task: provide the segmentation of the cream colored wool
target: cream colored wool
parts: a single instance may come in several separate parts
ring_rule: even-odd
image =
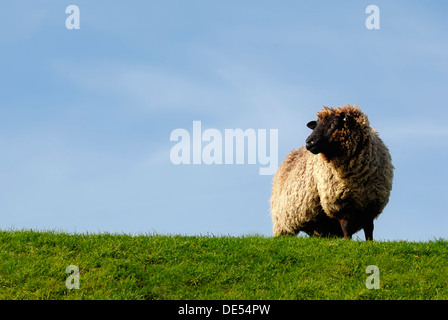
[[[300,231],[320,235],[316,225],[323,214],[331,218],[342,219],[354,219],[365,218],[373,220],[380,214],[388,202],[393,180],[393,167],[388,149],[379,137],[377,133],[370,125],[367,116],[361,112],[358,107],[349,105],[335,109],[324,107],[318,114],[318,121],[325,122],[333,114],[339,114],[343,112],[355,119],[355,126],[351,127],[346,126],[336,134],[344,151],[344,156],[329,160],[321,153],[314,155],[304,147],[291,151],[279,168],[273,179],[272,196],[270,200],[274,235],[295,235]]]

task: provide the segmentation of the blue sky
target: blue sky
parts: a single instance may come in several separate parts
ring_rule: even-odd
[[[368,114],[370,121],[390,149],[395,168],[395,179],[389,204],[375,222],[375,239],[420,241],[447,238],[448,220],[446,201],[448,194],[446,161],[448,154],[448,39],[447,4],[441,2],[397,1],[306,1],[248,1],[30,1],[7,1],[0,11],[0,195],[0,229],[53,229],[71,232],[104,232],[232,235],[253,234],[272,235],[269,208],[272,177],[258,175],[259,165],[173,165],[170,160],[170,133],[177,128],[192,130],[193,121],[200,120],[203,128],[230,129],[278,129],[279,163],[293,149],[300,147],[309,133],[306,125],[324,105],[333,106],[355,104]],[[80,8],[80,30],[67,30],[65,8],[73,3]],[[372,3],[380,8],[380,30],[367,30],[365,9]]]

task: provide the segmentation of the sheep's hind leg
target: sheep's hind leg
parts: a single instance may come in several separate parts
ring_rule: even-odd
[[[374,225],[373,220],[369,220],[371,221],[366,221],[363,228],[364,229],[365,239],[373,241],[373,235]]]
[[[350,221],[343,219],[339,220],[343,233],[345,239],[351,239],[353,234],[362,227],[364,229],[365,239],[368,240],[373,240],[373,231],[374,227],[373,220],[368,220],[366,221],[362,224],[356,223],[356,221]]]

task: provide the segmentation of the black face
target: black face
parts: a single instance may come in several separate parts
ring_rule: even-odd
[[[339,115],[335,115],[332,119],[328,119],[323,123],[315,121],[311,121],[306,126],[314,131],[311,134],[306,140],[306,148],[314,154],[323,153],[325,156],[330,157],[334,156],[337,150],[337,146],[335,146],[331,139],[335,132],[343,127],[344,117],[346,117],[343,114]]]

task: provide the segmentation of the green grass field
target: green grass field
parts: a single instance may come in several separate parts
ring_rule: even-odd
[[[69,234],[53,232],[13,231],[0,231],[0,299],[274,299],[448,299],[448,243],[445,239],[428,242],[370,242],[349,240],[294,237],[281,237],[277,238],[257,236],[237,237],[143,235],[139,236],[100,234]],[[380,289],[367,289],[365,280],[371,275],[365,272],[368,265],[376,265],[379,269]],[[79,267],[79,289],[67,289],[66,280],[69,275],[64,272],[70,264]]]

